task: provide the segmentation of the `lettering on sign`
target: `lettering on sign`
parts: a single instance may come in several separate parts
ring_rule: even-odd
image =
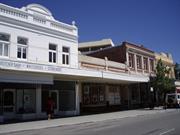
[[[33,70],[31,71],[35,70],[42,71],[47,71],[60,72],[61,70],[61,68],[57,66],[42,65],[40,64],[24,63],[17,62],[11,61],[0,60],[0,68],[5,69],[16,69],[20,70],[18,69],[29,70]]]

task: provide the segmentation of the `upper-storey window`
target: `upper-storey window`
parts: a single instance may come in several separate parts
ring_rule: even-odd
[[[9,55],[9,49],[10,39],[10,35],[2,33],[0,33],[0,56],[3,56],[8,57]]]
[[[68,47],[63,47],[62,50],[62,64],[69,65],[69,59],[70,51]]]
[[[146,70],[147,72],[148,68],[148,58],[145,58],[144,56],[143,60],[144,64],[144,70]]]
[[[23,37],[17,37],[17,44],[18,42],[17,50],[17,58],[22,59],[26,59],[27,57],[27,49],[28,39]]]
[[[141,56],[137,55],[136,57],[137,63],[137,69],[142,69],[142,67]]]
[[[57,59],[56,61],[57,58],[57,54],[56,56],[57,52],[57,46],[53,44],[49,44],[49,62],[54,63],[56,63]]]
[[[129,53],[128,55],[129,57],[128,56],[129,60],[129,66],[130,68],[134,68],[134,54]]]
[[[154,63],[153,59],[150,59],[150,71],[154,71]]]

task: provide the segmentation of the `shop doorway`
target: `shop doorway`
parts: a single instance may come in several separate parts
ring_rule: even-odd
[[[55,103],[54,112],[54,114],[58,114],[59,110],[59,94],[58,90],[50,90],[49,92],[49,96],[52,98]]]
[[[4,89],[3,92],[3,98],[4,96],[3,101],[3,113],[6,119],[12,119],[15,115],[15,90],[13,89]]]

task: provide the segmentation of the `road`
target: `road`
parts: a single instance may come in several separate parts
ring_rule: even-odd
[[[70,125],[58,127],[34,130],[24,131],[9,133],[11,135],[180,135],[180,110],[176,110],[172,112],[171,112],[155,114],[133,117],[125,118],[113,120],[108,120],[99,122],[95,122],[87,123],[76,125]],[[4,135],[8,135],[6,134],[1,134]]]

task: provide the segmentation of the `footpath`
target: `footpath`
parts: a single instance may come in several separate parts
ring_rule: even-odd
[[[69,125],[86,123],[102,121],[109,120],[125,118],[130,117],[134,117],[138,116],[154,114],[161,113],[165,113],[174,111],[176,109],[167,109],[165,110],[161,107],[150,110],[147,107],[147,109],[130,110],[108,113],[99,114],[82,116],[78,116],[65,118],[61,118],[48,120],[35,121],[29,122],[25,122],[12,124],[8,124],[0,125],[0,134],[2,133],[6,133],[22,131],[29,130],[39,129],[46,128],[62,126]]]

